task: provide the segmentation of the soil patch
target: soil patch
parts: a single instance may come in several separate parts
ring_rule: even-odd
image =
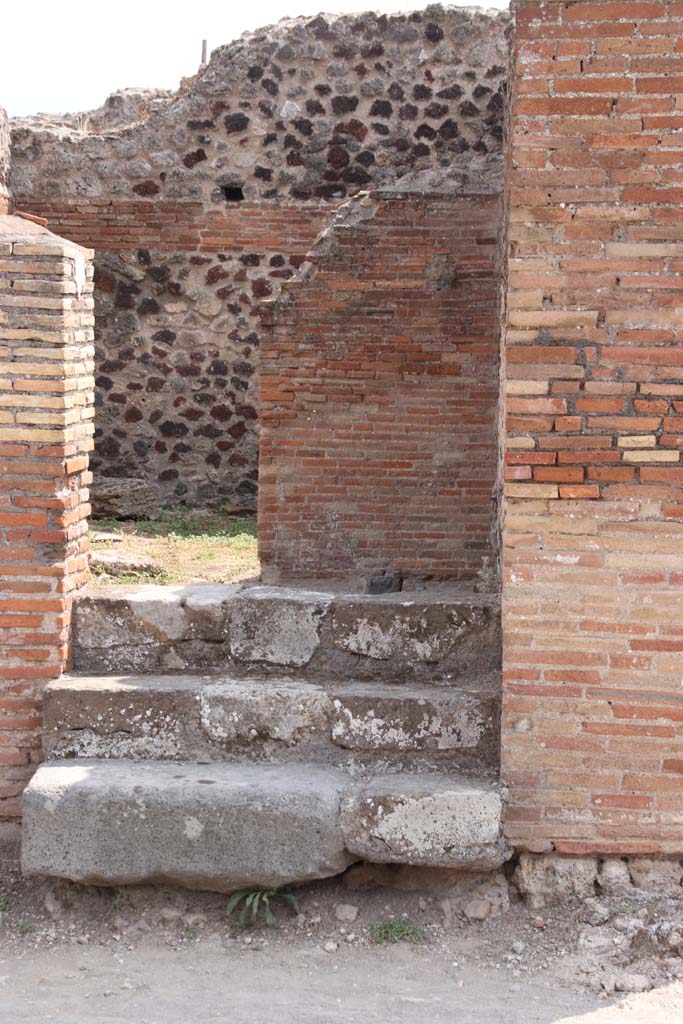
[[[256,534],[256,516],[246,513],[235,514],[202,512],[165,513],[154,519],[130,521],[100,518],[92,522],[90,535],[92,550],[96,553],[128,554],[159,563],[160,567],[151,572],[144,571],[116,572],[115,581],[122,583],[140,583],[151,582],[175,584],[206,582],[227,583],[258,580],[260,573]],[[110,583],[114,577],[109,575],[104,567],[93,571],[93,583]]]

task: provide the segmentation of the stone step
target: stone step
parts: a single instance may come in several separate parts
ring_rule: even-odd
[[[495,785],[439,775],[390,775],[363,782],[335,769],[314,766],[140,762],[125,760],[70,760],[45,763],[38,769],[23,796],[22,868],[26,875],[49,875],[92,884],[167,883],[225,892],[247,886],[273,887],[331,876],[358,860],[477,870],[497,868],[509,855],[502,836],[500,795]]]
[[[85,672],[175,672],[222,668],[245,673],[383,681],[391,683],[413,681],[442,683],[498,692],[500,688],[500,598],[453,587],[375,596],[259,586],[200,584],[191,586],[123,585],[89,588],[75,600],[73,640],[75,669]]]
[[[237,759],[281,761],[316,760],[331,764],[367,764],[379,757],[380,764],[413,762],[453,770],[497,771],[499,756],[499,698],[492,693],[414,684],[395,685],[373,682],[315,682],[224,675],[149,675],[113,676],[70,675],[48,685],[44,694],[44,747],[50,758],[79,757],[212,761]]]

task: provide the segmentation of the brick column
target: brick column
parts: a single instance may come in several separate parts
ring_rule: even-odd
[[[660,0],[522,1],[517,4],[516,67],[511,129],[509,270],[507,328],[507,475],[504,536],[504,775],[509,787],[508,834],[518,847],[574,852],[683,853],[683,336],[683,3]]]
[[[60,239],[44,229],[16,217],[0,216],[0,819],[20,814],[19,795],[41,755],[41,694],[45,682],[60,675],[68,661],[68,633],[72,595],[87,579],[88,454],[93,430],[93,314],[91,252]]]

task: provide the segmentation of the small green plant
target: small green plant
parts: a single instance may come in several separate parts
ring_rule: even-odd
[[[20,936],[25,937],[33,933],[34,929],[33,925],[26,919],[22,918],[19,922],[17,928],[18,932]]]
[[[422,944],[426,939],[426,933],[423,929],[406,919],[391,919],[387,921],[372,924],[369,929],[373,941],[377,944],[404,942],[415,944]]]
[[[5,912],[9,911],[10,907],[10,902],[8,897],[4,894],[0,894],[0,912]]]
[[[299,902],[294,894],[276,889],[269,890],[239,891],[232,894],[229,899],[226,908],[226,914],[230,916],[237,913],[239,908],[238,920],[241,926],[254,925],[261,917],[269,928],[275,926],[275,917],[271,904],[278,902],[284,902],[289,904],[298,915],[300,911]]]

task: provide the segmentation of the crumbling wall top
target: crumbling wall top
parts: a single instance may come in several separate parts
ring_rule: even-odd
[[[16,118],[14,123],[30,125],[35,128],[53,129],[66,128],[81,134],[101,135],[147,120],[151,114],[162,109],[171,102],[175,94],[169,90],[150,88],[123,88],[112,93],[99,108],[87,112],[67,113],[40,113],[22,118]]]
[[[508,67],[510,19],[506,12],[433,6],[418,12],[388,16],[373,13],[288,19],[215,50],[208,65],[171,97],[126,91],[92,114],[17,119],[13,124],[13,191],[20,196],[44,194],[224,202],[225,190],[240,190],[246,199],[337,200],[365,188],[399,188],[500,191],[503,173],[502,151],[504,99]]]
[[[35,223],[21,215],[0,214],[0,242],[38,247],[44,246],[49,255],[59,254],[69,258],[92,259],[93,254],[91,250],[69,240],[61,237],[40,224]]]

